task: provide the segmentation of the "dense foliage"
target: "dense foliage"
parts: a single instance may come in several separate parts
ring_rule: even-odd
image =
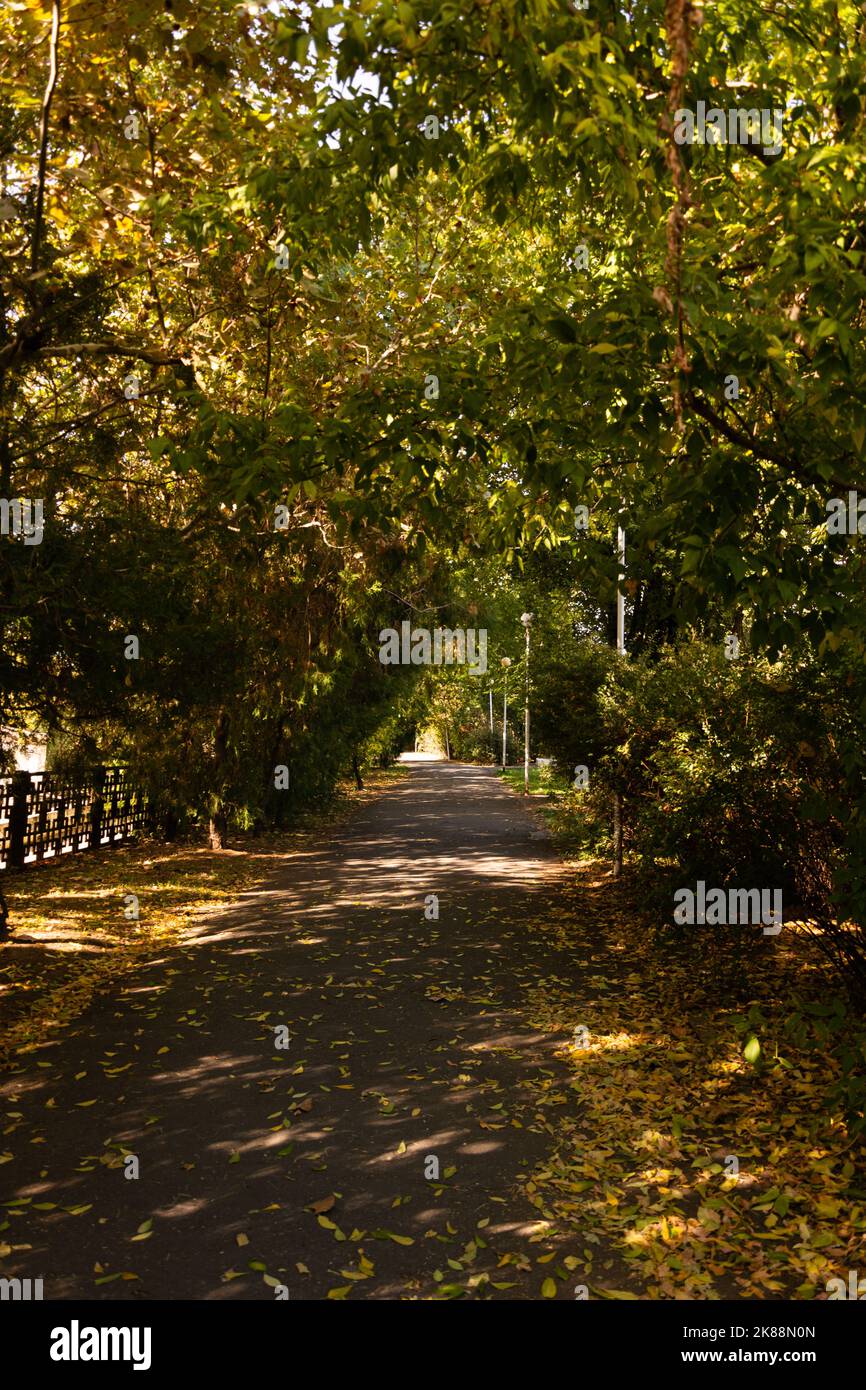
[[[827,534],[826,505],[861,485],[864,444],[863,14],[854,4],[780,3],[764,11],[730,0],[702,12],[681,0],[578,9],[562,0],[275,5],[184,0],[28,0],[3,12],[0,69],[0,497],[45,500],[43,543],[0,542],[0,689],[6,724],[49,729],[58,761],[128,760],[163,797],[166,823],[273,824],[367,759],[385,760],[428,722],[456,756],[489,758],[489,684],[500,707],[503,655],[512,657],[514,752],[519,735],[523,608],[536,613],[536,736],[566,770],[587,763],[599,834],[609,792],[624,795],[626,842],[663,895],[684,876],[778,882],[823,925],[836,957],[863,983],[862,938],[831,925],[836,917],[866,923],[862,537]],[[382,667],[377,634],[404,621],[489,629],[489,674]],[[784,112],[782,147],[675,143],[675,112],[703,101]],[[608,653],[616,582],[616,522],[627,534],[628,662]],[[726,634],[742,639],[743,657],[725,661]]]

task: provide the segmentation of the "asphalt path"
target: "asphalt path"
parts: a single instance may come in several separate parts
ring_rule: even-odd
[[[284,857],[267,879],[220,913],[199,920],[179,947],[161,952],[126,977],[120,994],[102,996],[53,1043],[32,1053],[4,1088],[13,1157],[0,1168],[8,1224],[0,1240],[13,1247],[1,1265],[3,1276],[43,1278],[45,1299],[538,1298],[552,1249],[560,1266],[569,1246],[552,1246],[526,1183],[550,1149],[552,1129],[543,1098],[566,1069],[551,1039],[532,1029],[526,1002],[548,972],[571,971],[579,988],[580,966],[535,928],[557,901],[565,872],[536,816],[487,768],[418,759],[409,775],[362,809],[320,846]],[[556,1297],[575,1297],[563,1282]]]

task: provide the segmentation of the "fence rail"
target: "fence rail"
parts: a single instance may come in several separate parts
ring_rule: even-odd
[[[124,768],[97,768],[78,779],[56,774],[19,772],[0,779],[0,869],[16,868],[88,849],[115,845],[127,839],[146,824],[148,809],[147,800],[141,789],[132,783]]]

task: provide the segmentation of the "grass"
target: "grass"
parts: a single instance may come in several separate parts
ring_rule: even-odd
[[[608,853],[609,819],[606,808],[600,808],[596,799],[592,799],[587,791],[573,788],[569,781],[550,766],[539,768],[532,766],[530,770],[529,791],[533,809],[539,812],[552,835],[558,851],[564,859],[588,862]],[[516,793],[522,795],[524,786],[524,767],[520,765],[500,770],[498,775]]]
[[[562,776],[554,772],[553,767],[541,767],[531,766],[529,774],[529,795],[539,797],[563,794],[569,790],[569,784]],[[498,775],[514,790],[522,794],[524,787],[524,766],[520,765],[507,767],[504,771],[500,769]]]
[[[600,1297],[697,1298],[813,1298],[825,1296],[828,1280],[858,1266],[866,1237],[866,1150],[857,1115],[863,1095],[845,1082],[845,1056],[866,1045],[860,1022],[851,1015],[825,1018],[837,984],[809,935],[792,923],[777,941],[755,936],[739,960],[736,981],[722,980],[724,947],[705,931],[689,935],[679,948],[648,929],[628,881],[611,880],[608,866],[581,865],[540,925],[588,974],[589,988],[575,1011],[575,985],[566,973],[546,979],[527,998],[534,1026],[559,1039],[559,1051],[572,1073],[567,1089],[558,1092],[552,1079],[546,1105],[557,1105],[552,1152],[536,1170],[528,1191],[552,1234],[585,1236],[584,1268],[574,1272]],[[595,1244],[610,1244],[630,1265],[629,1292],[611,1290],[596,1260]],[[745,1051],[750,1037],[760,1045],[756,1057]]]

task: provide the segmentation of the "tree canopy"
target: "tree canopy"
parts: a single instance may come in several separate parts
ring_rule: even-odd
[[[557,621],[604,636],[617,586],[615,526],[626,528],[630,647],[650,653],[688,631],[720,641],[731,628],[767,659],[863,661],[862,548],[857,534],[829,534],[826,509],[861,485],[866,423],[863,401],[863,15],[854,4],[617,4],[532,0],[326,5],[30,0],[6,7],[0,68],[0,494],[45,500],[44,543],[2,545],[2,688],[9,719],[55,730],[70,755],[93,759],[119,747],[161,785],[170,766],[183,804],[248,819],[270,812],[269,768],[292,762],[294,797],[318,794],[378,730],[403,728],[414,672],[384,670],[377,659],[377,631],[419,612],[496,628],[492,595],[505,585],[510,623],[543,573]],[[734,141],[679,143],[677,112],[704,105],[778,119],[779,149],[744,125]],[[124,657],[127,635],[139,637],[139,659]]]

